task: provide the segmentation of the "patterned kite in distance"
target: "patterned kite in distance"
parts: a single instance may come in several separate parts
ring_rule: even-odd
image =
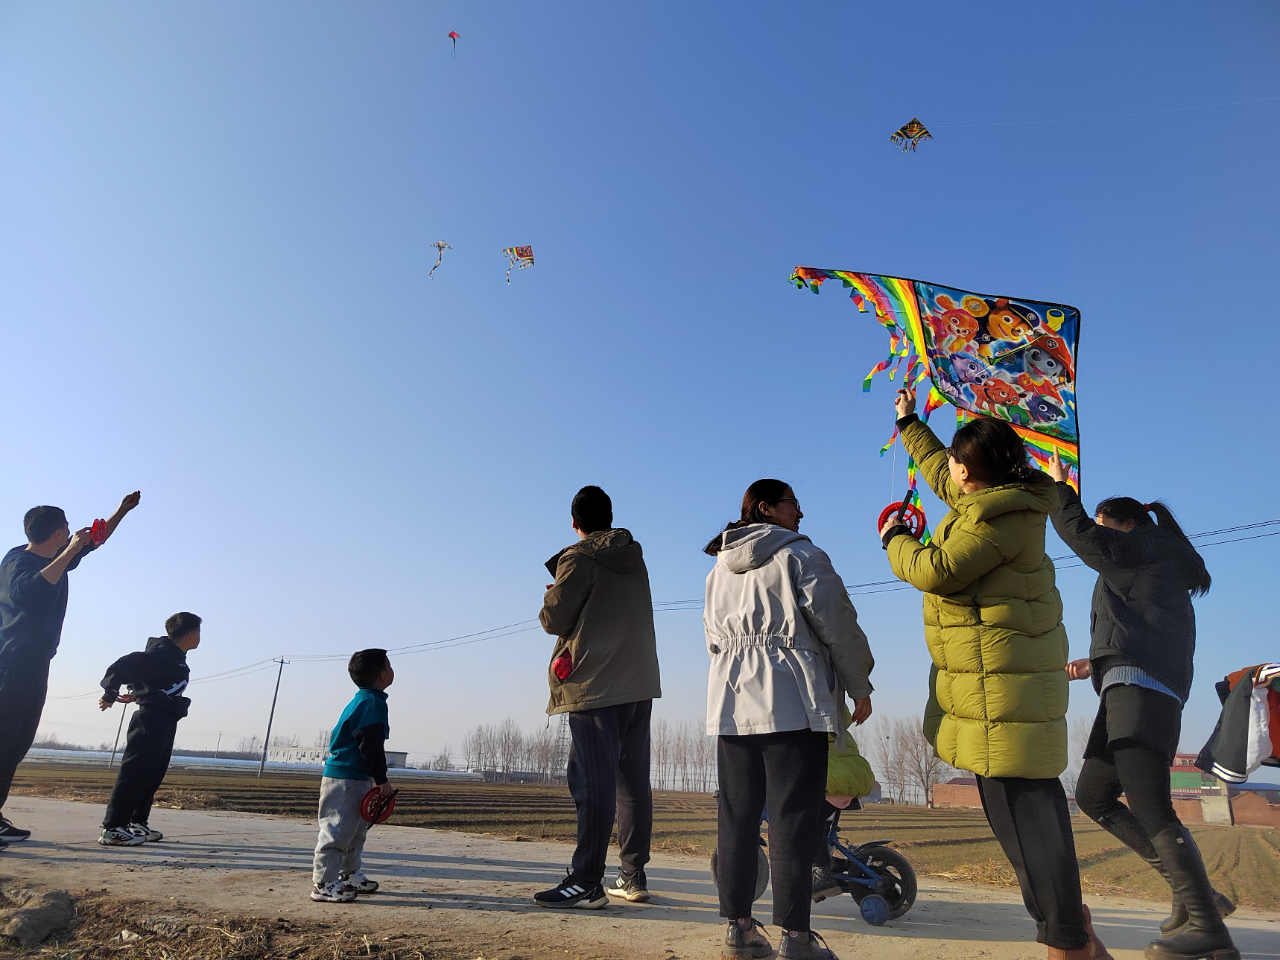
[[[452,249],[450,245],[444,241],[437,241],[430,244],[430,246],[438,250],[438,259],[429,272],[428,277],[430,280],[435,269],[440,265],[443,256],[443,252],[448,249]]]
[[[503,249],[502,254],[510,259],[506,275],[507,283],[510,284],[510,273],[512,268],[521,269],[534,265],[534,258],[531,245],[527,246],[519,246]]]
[[[917,118],[914,118],[889,137],[890,143],[901,144],[902,153],[908,150],[914,152],[919,144],[924,141],[933,139],[932,135]]]

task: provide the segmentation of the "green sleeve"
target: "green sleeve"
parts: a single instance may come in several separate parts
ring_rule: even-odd
[[[950,507],[954,507],[962,493],[950,479],[948,450],[924,422],[917,419],[902,428],[901,437],[908,454],[914,459],[930,489]]]
[[[977,534],[965,526],[956,524],[941,547],[931,544],[927,546],[906,535],[895,536],[886,548],[894,575],[924,592],[941,595],[948,595],[960,592],[1002,563],[1003,559],[995,543]]]

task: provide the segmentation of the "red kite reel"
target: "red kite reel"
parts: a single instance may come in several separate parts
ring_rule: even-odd
[[[361,814],[363,819],[372,825],[384,823],[394,811],[395,800],[398,790],[394,790],[386,799],[379,798],[379,787],[374,787],[369,790],[364,797],[361,804]]]
[[[102,545],[107,537],[107,529],[105,520],[101,519],[95,519],[90,529],[90,535],[92,544],[97,547]]]
[[[886,523],[897,514],[897,520],[904,524],[911,535],[917,540],[921,539],[926,527],[925,513],[908,499],[901,502],[890,504],[881,512],[877,525],[877,530],[882,529]]]

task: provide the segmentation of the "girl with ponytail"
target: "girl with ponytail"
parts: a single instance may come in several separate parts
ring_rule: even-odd
[[[1208,592],[1212,580],[1202,560],[1166,505],[1121,496],[1102,500],[1091,518],[1067,480],[1066,469],[1055,455],[1047,471],[1057,482],[1059,505],[1051,516],[1059,536],[1098,576],[1092,600],[1090,655],[1067,665],[1070,679],[1090,678],[1101,699],[1077,786],[1077,802],[1086,814],[1145,859],[1172,887],[1173,913],[1159,926],[1166,938],[1151,942],[1145,956],[1159,960],[1212,956],[1216,960],[1240,957],[1221,918],[1235,910],[1234,904],[1210,886],[1197,846],[1172,807],[1169,771],[1178,744],[1182,709],[1192,684],[1196,629],[1192,598]]]
[[[948,449],[916,415],[913,392],[900,390],[895,405],[902,442],[934,492],[951,508],[936,528],[931,544],[921,544],[891,520],[880,533],[894,574],[924,593],[925,637],[933,663],[924,729],[939,756],[950,765],[975,773],[986,818],[1017,874],[1027,908],[1037,923],[1037,940],[1046,944],[1050,960],[1106,960],[1110,956],[1092,933],[1082,896],[1067,799],[1059,777],[1067,765],[1067,640],[1054,568],[1044,549],[1048,515],[1059,504],[1053,481],[1029,464],[1024,442],[1007,422],[982,417],[958,428]]]

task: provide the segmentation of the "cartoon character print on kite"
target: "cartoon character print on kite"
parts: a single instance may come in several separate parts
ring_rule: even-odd
[[[1013,407],[1018,405],[1023,397],[1012,383],[994,376],[982,383],[969,385],[980,412],[983,407],[988,407],[993,415],[999,413],[996,409],[997,404],[1007,407]]]
[[[1046,397],[1037,395],[1027,399],[1026,406],[1032,422],[1036,424],[1050,423],[1063,419],[1066,415],[1065,410],[1055,404]]]
[[[957,353],[966,350],[979,334],[981,326],[975,316],[966,309],[959,307],[947,295],[941,295],[937,298],[938,306],[944,309],[940,315],[928,317],[933,331],[935,344],[942,350],[949,353]]]
[[[1035,312],[1026,307],[1011,304],[1007,299],[1001,298],[996,300],[986,319],[986,327],[993,339],[1005,341],[1016,344],[1028,337],[1039,325],[1040,321]]]
[[[1053,382],[1060,380],[1073,381],[1074,377],[1071,355],[1064,342],[1060,337],[1049,335],[1037,337],[1024,350],[1027,372],[1041,379]]]

